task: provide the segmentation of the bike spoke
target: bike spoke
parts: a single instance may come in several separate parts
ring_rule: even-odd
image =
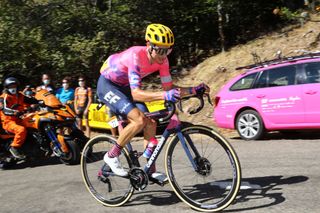
[[[169,171],[170,169],[169,175],[172,175],[170,181],[176,192],[182,200],[198,210],[211,209],[209,208],[221,210],[231,203],[231,199],[234,199],[237,192],[240,186],[240,181],[239,166],[234,164],[236,156],[228,152],[228,147],[224,145],[225,142],[219,137],[215,137],[211,136],[211,131],[203,130],[203,132],[200,127],[199,131],[185,131],[184,134],[187,134],[188,144],[189,150],[194,158],[193,159],[197,166],[197,170],[194,170],[193,166],[188,158],[182,145],[178,138],[172,142],[168,148],[168,154],[170,157],[170,162],[166,161]],[[198,150],[200,156],[196,156],[195,153],[198,153],[194,149]],[[249,116],[245,119],[251,119]]]
[[[103,205],[112,206],[118,206],[124,204],[131,196],[133,192],[129,179],[113,175],[112,170],[108,171],[105,163],[103,159],[104,156],[107,151],[110,150],[114,143],[113,139],[105,136],[101,136],[90,140],[85,147],[81,161],[82,172],[85,183],[88,189],[95,199],[102,203]],[[129,169],[130,167],[126,158],[126,154],[122,153],[119,157],[125,169]]]

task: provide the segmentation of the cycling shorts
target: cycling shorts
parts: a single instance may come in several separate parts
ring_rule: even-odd
[[[148,112],[148,109],[144,103],[140,102],[134,102],[133,99],[131,92],[130,86],[124,86],[118,85],[112,82],[111,80],[107,79],[102,75],[101,75],[98,81],[97,89],[97,93],[100,100],[113,112],[117,115],[120,115],[126,118],[128,114],[132,109],[137,108],[141,111],[144,112]]]

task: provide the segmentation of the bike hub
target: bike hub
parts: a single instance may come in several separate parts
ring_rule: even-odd
[[[205,176],[209,176],[211,174],[212,170],[212,166],[208,159],[201,157],[196,159],[198,171],[197,172],[201,175]]]

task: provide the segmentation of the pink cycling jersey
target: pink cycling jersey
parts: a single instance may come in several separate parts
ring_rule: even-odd
[[[130,85],[130,89],[140,88],[141,84],[142,78],[159,70],[162,86],[165,87],[172,87],[172,79],[169,70],[169,63],[167,58],[165,59],[163,64],[158,64],[156,63],[150,64],[147,54],[147,46],[134,46],[122,52],[115,54],[111,55],[104,63],[100,70],[101,75],[102,75],[113,82],[121,86],[125,86]]]

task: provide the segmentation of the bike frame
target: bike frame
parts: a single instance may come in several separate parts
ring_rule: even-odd
[[[176,134],[178,137],[183,147],[185,152],[195,171],[197,171],[197,166],[194,160],[187,144],[188,143],[191,148],[196,156],[197,157],[200,155],[194,146],[190,138],[184,138],[186,137],[182,134],[181,129],[182,125],[177,115],[173,115],[170,119],[170,121],[163,133],[157,145],[148,161],[145,165],[144,168],[144,172],[148,173],[150,169],[151,166],[155,163],[163,148],[171,134]],[[129,142],[126,146],[126,147],[130,154],[134,151],[132,146]]]

